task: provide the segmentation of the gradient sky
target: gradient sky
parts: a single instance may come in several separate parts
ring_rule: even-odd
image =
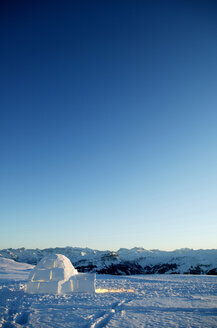
[[[15,247],[39,248],[61,246],[73,246],[115,250],[121,247],[141,246],[147,249],[157,248],[167,250],[184,247],[195,248],[217,248],[217,16],[217,2],[208,0],[200,1],[134,1],[79,1],[63,0],[11,1],[3,0],[0,4],[0,209],[1,230],[0,248]]]

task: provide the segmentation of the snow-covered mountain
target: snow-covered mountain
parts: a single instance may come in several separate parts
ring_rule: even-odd
[[[168,273],[173,274],[177,273],[196,274],[202,274],[217,275],[217,249],[207,250],[180,249],[172,251],[151,250],[147,250],[143,248],[136,248],[128,249],[120,248],[117,252],[111,251],[100,251],[87,248],[69,247],[63,248],[49,248],[41,250],[39,249],[27,249],[23,248],[15,249],[6,249],[0,250],[0,256],[14,260],[18,262],[22,262],[30,264],[37,264],[42,257],[51,253],[58,253],[67,256],[75,267],[81,272],[92,272],[114,274],[125,274],[129,275],[134,274],[161,274]]]

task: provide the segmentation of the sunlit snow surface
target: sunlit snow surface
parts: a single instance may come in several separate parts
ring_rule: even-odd
[[[0,327],[8,328],[19,327],[57,327],[95,328],[110,327],[128,327],[180,327],[199,327],[203,328],[208,327],[217,327],[217,276],[194,276],[172,275],[128,276],[114,276],[98,275],[96,282],[96,289],[104,289],[108,292],[93,295],[83,294],[59,295],[29,295],[24,292],[25,280],[27,278],[30,267],[23,267],[19,263],[19,269],[15,267],[16,274],[13,278],[13,266],[10,262],[10,276],[7,275],[7,266],[2,271],[0,265]],[[115,289],[134,290],[134,292],[114,292]],[[18,271],[21,270],[21,280],[16,280],[19,276]],[[110,294],[108,290],[113,290]]]

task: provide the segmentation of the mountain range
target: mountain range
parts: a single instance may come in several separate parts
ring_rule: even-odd
[[[196,250],[185,248],[172,251],[152,250],[147,250],[143,248],[136,247],[131,249],[122,248],[117,251],[102,251],[88,248],[70,247],[58,248],[34,249],[27,249],[23,248],[15,249],[10,248],[0,250],[0,256],[14,260],[18,262],[22,262],[34,265],[38,263],[45,255],[53,253],[62,254],[68,257],[71,261],[75,268],[82,272],[93,272],[107,274],[124,275],[147,274],[200,274],[217,275],[217,249],[202,249]]]

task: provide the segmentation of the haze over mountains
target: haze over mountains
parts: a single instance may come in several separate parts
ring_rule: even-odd
[[[6,258],[12,259],[18,262],[22,262],[34,265],[38,263],[43,256],[52,253],[58,253],[67,256],[75,267],[81,272],[94,272],[108,274],[124,275],[141,274],[184,274],[202,274],[217,275],[217,249],[205,249],[196,250],[184,248],[172,251],[150,250],[136,247],[131,249],[120,248],[117,252],[106,250],[108,251],[103,251],[86,248],[70,247],[60,248],[37,249],[27,249],[23,248],[15,249],[11,248],[0,250],[0,256]]]

